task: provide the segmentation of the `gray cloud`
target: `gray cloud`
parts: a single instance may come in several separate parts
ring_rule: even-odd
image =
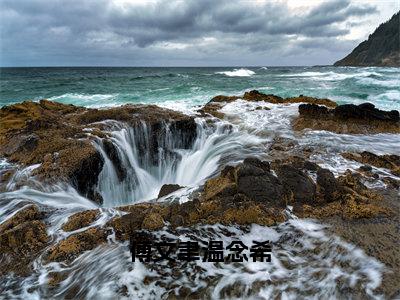
[[[340,38],[350,32],[345,22],[376,13],[375,7],[357,2],[352,3],[348,0],[323,1],[308,12],[290,9],[285,1],[272,2],[256,5],[254,1],[202,0],[145,2],[146,4],[120,7],[111,1],[103,0],[72,1],[52,0],[30,0],[24,1],[0,0],[1,56],[1,65],[202,65],[291,64],[311,64],[330,63],[345,53],[354,45]],[[296,51],[318,54],[308,58],[300,52],[296,57]],[[337,57],[328,57],[335,52]]]

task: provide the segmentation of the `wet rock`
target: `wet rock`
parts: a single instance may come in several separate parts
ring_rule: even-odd
[[[183,188],[183,187],[177,184],[164,184],[161,188],[158,195],[158,198],[160,198],[170,194],[178,190]]]
[[[263,101],[273,103],[282,103],[284,99],[278,96],[270,94],[264,94],[256,90],[252,90],[248,92],[245,92],[242,98],[248,101]]]
[[[374,200],[378,201],[382,200],[382,196],[373,191],[369,189],[362,183],[360,174],[353,173],[349,170],[347,170],[344,175],[337,177],[338,181],[344,188],[343,193],[349,195],[358,200],[368,202],[368,200]]]
[[[224,105],[218,102],[211,102],[214,100],[212,100],[200,109],[197,111],[203,116],[210,115],[214,117],[219,119],[223,119],[224,118],[224,114],[223,113],[219,111],[223,106]]]
[[[107,234],[105,230],[97,228],[90,228],[88,230],[68,236],[66,239],[62,240],[58,243],[50,248],[48,251],[46,258],[47,261],[70,261],[74,259],[85,251],[90,250],[95,248],[99,245],[105,243],[106,241]]]
[[[303,169],[311,171],[317,171],[321,168],[316,163],[305,160],[303,165]]]
[[[161,215],[157,213],[149,213],[144,219],[142,224],[142,228],[145,229],[150,230],[154,230],[161,229],[164,225],[164,221]]]
[[[387,176],[382,178],[383,182],[385,183],[388,188],[395,189],[400,189],[400,180],[397,180],[391,177],[390,177]]]
[[[7,145],[8,146],[3,149],[5,155],[8,156],[12,155],[15,152],[24,152],[24,153],[32,151],[37,147],[39,139],[39,136],[35,134],[23,134],[21,135],[11,137],[11,139]]]
[[[295,211],[296,215],[302,217],[312,217],[322,219],[333,216],[339,216],[347,220],[373,218],[379,216],[388,216],[393,214],[393,211],[382,205],[382,195],[374,191],[367,188],[361,181],[361,176],[350,171],[346,171],[344,175],[340,176],[334,180],[331,174],[323,169],[319,170],[320,178],[318,187],[321,188],[327,202],[320,203],[316,206],[305,205],[300,209]],[[339,187],[336,189],[329,189],[329,183],[336,181],[338,183],[331,183]]]
[[[258,106],[253,110],[269,110],[271,109],[265,106]]]
[[[311,104],[322,105],[330,108],[334,108],[337,107],[337,103],[329,99],[323,98],[317,98],[300,95],[299,97],[286,98],[285,101],[285,102],[290,103],[306,103]]]
[[[317,171],[317,183],[320,188],[323,195],[323,197],[326,201],[331,202],[339,199],[341,192],[341,187],[339,183],[336,179],[334,175],[330,170],[321,168]]]
[[[183,226],[184,224],[184,218],[180,215],[172,215],[170,220],[171,224],[171,226],[176,227]]]
[[[228,209],[223,213],[222,220],[222,224],[239,224],[243,225],[258,224],[267,226],[271,226],[277,223],[285,222],[285,217],[282,211],[278,209],[268,208],[260,204],[256,204],[247,202],[243,204],[239,207],[233,207]]]
[[[400,120],[398,111],[385,111],[377,109],[370,103],[365,103],[357,106],[352,104],[340,105],[333,109],[329,109],[325,107],[312,104],[301,104],[299,107],[299,116],[292,123],[294,130],[302,130],[307,128],[317,130],[325,130],[340,133],[367,134],[384,132],[391,133],[400,133]]]
[[[372,165],[379,168],[385,168],[391,170],[392,175],[400,176],[400,156],[396,155],[377,155],[367,151],[360,153],[342,153],[342,156],[347,159],[356,161],[362,163]]]
[[[341,201],[334,201],[327,204],[323,206],[316,207],[308,206],[303,206],[303,212],[296,211],[296,215],[300,217],[310,217],[324,220],[326,218],[333,216],[339,216],[346,220],[350,220],[365,219],[371,218],[379,216],[387,216],[392,214],[393,212],[384,207],[378,203],[374,201],[369,202],[361,202],[357,201],[354,197],[349,196]]]
[[[213,97],[210,102],[219,103],[229,103],[241,98],[242,97],[236,96],[229,96],[219,95],[214,97]]]
[[[100,195],[95,191],[99,174],[103,167],[104,161],[101,155],[92,144],[92,136],[98,136],[104,140],[104,149],[116,168],[119,179],[122,180],[127,176],[114,145],[107,139],[108,133],[104,131],[114,128],[109,121],[113,120],[135,128],[142,128],[144,122],[148,131],[147,142],[141,144],[146,146],[139,149],[139,156],[149,155],[155,163],[160,158],[160,148],[169,153],[165,143],[167,131],[176,137],[176,148],[190,148],[197,135],[197,126],[194,118],[177,112],[152,105],[128,105],[107,109],[92,109],[63,104],[41,99],[40,103],[28,101],[18,104],[8,106],[0,108],[0,156],[4,156],[11,162],[24,166],[35,164],[41,165],[33,171],[35,176],[49,183],[64,181],[71,182],[81,194],[100,204],[102,200]]]
[[[204,190],[204,197],[206,200],[211,199],[217,197],[222,197],[233,196],[237,191],[237,186],[234,177],[234,173],[235,169],[229,166],[225,168],[222,172],[220,176],[210,179],[205,183]]]
[[[127,174],[125,167],[124,167],[120,157],[118,151],[117,147],[108,139],[104,139],[103,142],[103,148],[108,157],[111,161],[113,164],[117,174],[119,181],[121,182],[126,178]]]
[[[276,104],[291,103],[314,103],[320,105],[325,105],[329,107],[335,107],[336,103],[328,99],[323,99],[308,97],[301,95],[298,97],[283,98],[275,95],[269,94],[264,94],[256,90],[251,91],[247,92],[243,95],[242,99],[249,101],[263,101]]]
[[[248,92],[246,92],[241,96],[228,96],[220,95],[216,96],[210,100],[207,104],[198,111],[200,113],[203,115],[208,114],[221,119],[224,117],[224,114],[219,111],[223,106],[227,104],[235,101],[241,99],[252,102],[261,102],[259,101],[267,102],[275,104],[296,103],[311,103],[319,105],[324,105],[333,108],[338,105],[333,101],[328,99],[322,99],[310,97],[305,96],[301,95],[298,97],[283,98],[275,95],[262,93],[256,90],[252,90]],[[264,109],[270,109],[266,107],[260,106],[255,109],[257,110]]]
[[[74,214],[68,218],[67,222],[62,225],[62,230],[69,232],[70,231],[74,231],[88,226],[96,220],[97,220],[100,214],[100,210],[89,210],[80,212]]]
[[[49,239],[46,232],[46,226],[44,222],[40,220],[31,220],[19,224],[11,228],[0,233],[0,253],[12,253],[10,254],[25,256],[33,254],[44,248],[46,246]]]
[[[288,151],[298,146],[298,142],[292,139],[281,137],[275,137],[272,142],[271,146],[270,147],[270,151]]]
[[[231,166],[225,167],[219,175],[206,181],[204,189],[199,198],[181,204],[177,201],[171,202],[161,202],[141,203],[118,208],[129,213],[119,217],[115,217],[106,224],[106,228],[112,227],[118,240],[127,240],[133,234],[139,230],[151,231],[158,230],[166,226],[176,227],[181,226],[189,227],[199,224],[249,225],[254,223],[269,226],[286,221],[284,210],[286,204],[294,204],[294,211],[297,216],[323,219],[332,216],[338,216],[348,219],[363,219],[383,215],[388,215],[392,212],[381,205],[381,196],[362,184],[361,177],[349,171],[337,178],[328,170],[317,167],[317,185],[299,168],[294,165],[290,165],[274,162],[273,166],[279,177],[275,177],[269,170],[269,164],[254,158],[250,158],[235,167]],[[274,196],[274,188],[280,191]]]
[[[102,204],[102,198],[99,198],[99,194],[95,192],[95,187],[98,181],[98,176],[103,168],[104,160],[98,151],[92,149],[85,152],[85,156],[71,163],[74,167],[69,170],[69,176],[70,180],[77,188],[79,192],[80,192],[88,198],[94,201],[101,201],[99,204]]]
[[[288,192],[292,194],[295,203],[306,203],[310,204],[314,203],[316,192],[316,187],[312,179],[306,174],[302,171],[290,165],[282,165],[275,169],[279,178],[287,193]]]
[[[329,116],[329,110],[328,108],[324,106],[320,106],[315,104],[301,104],[298,109],[300,115],[309,117],[320,118],[324,116]]]
[[[40,251],[48,245],[49,239],[47,234],[46,225],[43,221],[43,214],[36,205],[27,205],[20,210],[10,218],[0,225],[0,254],[2,267],[0,269],[0,275],[5,275],[11,273],[23,276],[28,276],[32,271],[32,263],[36,257],[40,254]]]
[[[270,164],[266,161],[262,161],[259,159],[255,157],[247,157],[243,162],[244,165],[248,165],[253,166],[257,168],[261,169],[266,172],[270,172]]]
[[[372,167],[368,165],[364,165],[360,167],[359,170],[363,172],[370,172],[372,171]]]
[[[161,202],[153,203],[145,203],[119,208],[131,213],[112,220],[108,225],[114,228],[117,236],[126,239],[131,233],[141,229],[151,230],[158,230],[168,223],[173,227],[182,226],[192,226],[198,224],[250,224],[254,223],[268,225],[276,224],[285,220],[284,209],[284,202],[281,198],[282,188],[278,179],[269,172],[269,164],[254,158],[249,158],[237,167],[227,166],[222,170],[220,176],[207,180],[200,198],[180,204],[176,202],[168,203]],[[258,185],[256,181],[261,181]]]
[[[336,118],[347,119],[357,119],[374,120],[394,122],[399,122],[400,118],[398,110],[386,111],[380,110],[376,108],[372,103],[364,103],[359,105],[349,104],[341,105],[334,109],[333,113]]]
[[[236,171],[237,185],[237,192],[246,195],[250,199],[254,201],[261,202],[265,202],[270,203],[275,205],[280,203],[282,198],[283,192],[283,188],[281,183],[279,179],[267,171],[263,169],[254,166],[254,164],[244,164],[239,166]]]
[[[34,205],[27,205],[21,209],[10,218],[1,224],[0,225],[0,232],[4,232],[25,222],[42,219],[43,215],[39,210],[38,206]]]

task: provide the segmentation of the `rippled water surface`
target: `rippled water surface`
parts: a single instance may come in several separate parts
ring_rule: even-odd
[[[0,106],[28,99],[35,100],[45,98],[72,104],[87,106],[109,106],[127,103],[162,103],[171,107],[189,108],[194,105],[204,104],[213,96],[220,94],[240,94],[249,89],[257,89],[263,92],[275,94],[283,97],[294,96],[301,94],[320,97],[327,97],[342,103],[348,102],[355,103],[371,101],[381,108],[400,108],[400,68],[379,68],[375,67],[365,68],[343,67],[261,67],[241,68],[225,67],[223,68],[1,68],[0,83]]]

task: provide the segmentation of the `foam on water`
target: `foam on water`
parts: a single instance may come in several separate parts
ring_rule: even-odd
[[[87,94],[67,93],[67,94],[51,97],[48,100],[61,102],[66,103],[71,103],[77,105],[81,105],[89,107],[106,107],[115,106],[119,104],[116,100],[118,94]]]
[[[371,76],[376,77],[383,77],[383,75],[379,73],[376,72],[364,71],[352,73],[342,73],[330,71],[326,72],[308,72],[289,74],[284,74],[279,76],[286,77],[310,77],[314,80],[331,81],[338,81],[347,79],[352,78],[370,78]]]
[[[211,263],[200,260],[188,263],[178,262],[171,264],[166,261],[151,263],[131,262],[131,256],[127,243],[118,243],[111,234],[107,244],[85,253],[69,264],[55,263],[44,264],[39,259],[34,266],[38,272],[27,279],[16,288],[5,292],[4,297],[24,296],[28,298],[45,298],[51,293],[52,297],[63,298],[73,291],[75,297],[83,297],[91,299],[129,298],[158,299],[181,294],[185,290],[195,297],[216,299],[231,298],[269,299],[279,297],[294,299],[301,297],[312,299],[326,299],[341,298],[350,292],[360,296],[375,299],[381,298],[374,290],[380,285],[385,268],[380,262],[368,256],[354,246],[327,232],[325,226],[310,220],[301,220],[294,219],[274,227],[267,227],[256,225],[241,227],[215,225],[211,226],[201,226],[191,229],[178,228],[174,231],[165,229],[155,233],[154,241],[165,239],[172,241],[198,241],[201,247],[205,247],[208,240],[221,240],[226,247],[234,240],[239,240],[250,247],[254,241],[269,241],[273,243],[271,262],[252,262],[250,258],[242,263]],[[49,291],[46,283],[51,272],[62,272],[68,275],[55,289]],[[4,279],[10,286],[17,281],[11,274]]]
[[[228,71],[216,72],[216,74],[222,74],[231,77],[249,77],[255,74],[255,72],[251,70],[242,68],[240,69],[235,69],[232,71]]]
[[[338,134],[326,131],[310,130],[306,131],[302,134],[298,134],[293,131],[291,126],[291,122],[298,114],[298,108],[299,104],[289,104],[281,105],[262,102],[250,102],[239,99],[224,106],[220,111],[224,113],[226,119],[240,128],[252,134],[262,137],[266,143],[266,147],[276,137],[281,137],[290,138],[296,141],[301,146],[312,147],[317,154],[311,156],[311,160],[332,171],[337,175],[343,174],[347,169],[354,170],[358,169],[362,165],[343,158],[340,153],[347,152],[358,152],[369,151],[379,155],[386,154],[397,154],[400,147],[400,135],[396,134],[388,134],[384,133],[367,135],[353,134]],[[399,179],[400,177],[395,176],[385,169],[381,168],[374,168],[377,172],[383,175]],[[377,184],[381,187],[386,186],[379,180]],[[264,109],[256,109],[260,107]]]

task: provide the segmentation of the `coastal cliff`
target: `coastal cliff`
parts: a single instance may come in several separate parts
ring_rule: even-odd
[[[351,53],[344,58],[334,63],[334,66],[377,66],[400,67],[400,43],[399,39],[400,35],[400,11],[399,13],[394,14],[390,20],[380,25],[368,38],[368,39],[359,44]]]

